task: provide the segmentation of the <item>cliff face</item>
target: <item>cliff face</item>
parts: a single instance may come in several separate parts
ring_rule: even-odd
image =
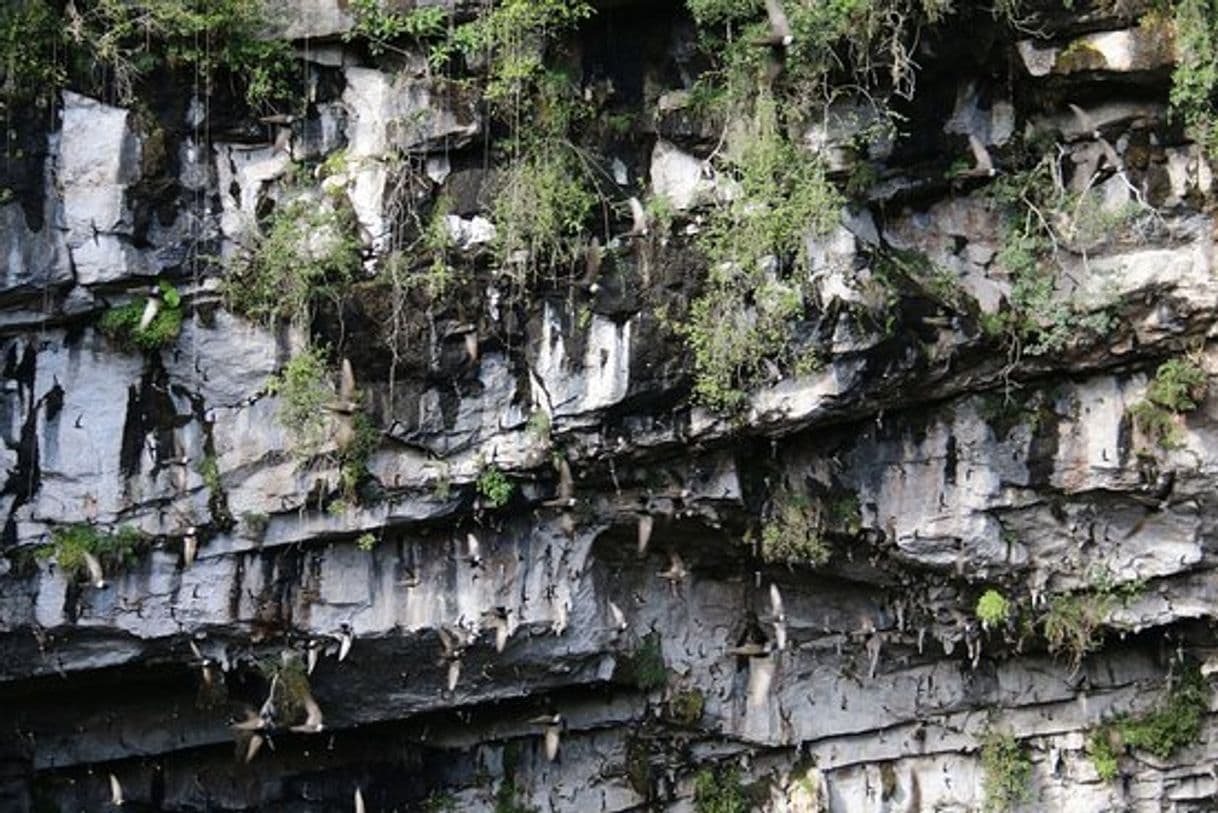
[[[1206,677],[1215,647],[1218,407],[1204,383],[1218,362],[1208,343],[1217,310],[1211,162],[1167,106],[1184,38],[1162,12],[1132,4],[1040,4],[1012,22],[968,7],[908,39],[915,83],[892,96],[896,129],[874,128],[861,94],[814,107],[799,138],[843,197],[836,225],[808,231],[804,263],[727,302],[710,356],[701,356],[689,304],[715,291],[702,237],[749,186],[719,162],[732,117],[704,114],[690,90],[709,63],[680,4],[607,2],[539,46],[610,125],[556,174],[592,172],[597,200],[569,231],[584,248],[554,253],[533,227],[551,213],[526,194],[516,212],[527,238],[503,256],[511,131],[479,88],[427,63],[426,38],[350,36],[364,4],[314,0],[271,10],[296,53],[292,113],[268,116],[186,70],[144,79],[127,95],[75,85],[43,105],[10,103],[0,186],[0,315],[5,529],[0,551],[0,806],[7,810],[101,810],[112,802],[112,776],[134,810],[348,810],[357,789],[368,810],[826,810],[1213,810],[1218,739]],[[770,283],[800,292],[782,340],[815,353],[815,363],[749,346],[730,380],[733,403],[708,394],[707,364],[763,320]],[[296,311],[294,282],[257,277],[276,248],[315,283]],[[545,715],[561,714],[559,757],[547,759]],[[307,722],[310,696],[325,717],[321,732],[290,730]],[[515,112],[542,121],[553,109],[537,99]],[[161,310],[139,329],[150,298]]]

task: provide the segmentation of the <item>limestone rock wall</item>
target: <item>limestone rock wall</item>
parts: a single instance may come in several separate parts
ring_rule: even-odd
[[[833,349],[818,371],[776,379],[752,394],[743,416],[719,416],[690,401],[690,355],[657,315],[660,303],[692,297],[703,277],[685,238],[701,207],[732,191],[705,164],[718,133],[672,105],[690,25],[676,4],[605,4],[598,17],[619,43],[648,42],[596,67],[625,88],[670,78],[638,99],[642,124],[606,156],[624,197],[659,189],[677,212],[671,239],[618,240],[598,290],[560,283],[523,307],[501,307],[502,280],[483,265],[460,311],[422,315],[401,359],[374,345],[376,308],[320,315],[321,324],[269,329],[227,311],[219,258],[235,256],[298,164],[345,156],[321,185],[351,202],[370,269],[391,238],[394,173],[405,156],[423,169],[423,196],[449,195],[452,239],[471,256],[495,238],[484,198],[490,125],[476,94],[429,73],[421,55],[376,59],[340,36],[353,23],[344,2],[282,4],[316,94],[306,119],[233,130],[201,97],[152,104],[159,132],[134,110],[65,90],[48,121],[20,123],[27,149],[0,177],[19,194],[0,200],[0,456],[7,474],[0,500],[0,809],[106,810],[114,775],[135,810],[349,810],[357,786],[369,810],[693,810],[699,769],[737,770],[762,811],[978,811],[985,797],[979,746],[989,730],[1015,731],[1030,753],[1029,810],[1214,810],[1218,722],[1206,715],[1199,737],[1167,758],[1131,750],[1115,779],[1100,778],[1085,745],[1102,721],[1154,707],[1187,660],[1203,663],[1215,651],[1218,399],[1176,419],[1177,445],[1147,451],[1129,416],[1162,361],[1189,351],[1214,374],[1213,167],[1167,115],[1172,47],[1138,25],[1139,11],[1102,5],[1047,15],[1037,33],[1003,29],[980,56],[955,32],[924,51],[906,139],[871,147],[882,172],[833,235],[813,246],[821,334]],[[1113,208],[1142,195],[1156,211],[1155,228],[1136,241],[1104,234],[1069,260],[1057,290],[1113,320],[1103,337],[1048,355],[1018,354],[912,291],[898,292],[887,326],[859,316],[874,298],[872,252],[880,246],[923,253],[987,313],[1013,295],[1000,261],[1004,229],[985,184],[952,182],[944,173],[974,137],[999,157],[1015,137],[1045,137],[1087,179],[1113,144],[1129,180],[1105,179]],[[350,357],[380,435],[364,500],[329,511],[341,474],[334,441],[309,462],[299,460],[267,383],[313,331]],[[1095,647],[1077,662],[1050,653],[1038,629],[984,629],[973,613],[981,591],[995,586],[1034,617],[1060,595],[1099,588],[1122,591],[1105,605]],[[320,655],[308,683],[325,720],[321,734],[277,730],[253,761],[235,758],[230,715],[260,706],[268,690],[258,660]],[[820,566],[766,564],[745,531],[784,489],[848,506]],[[138,528],[151,542],[100,590],[33,552],[68,524]],[[172,348],[126,353],[97,330],[99,315],[146,292],[160,278],[181,290],[187,318]],[[844,110],[809,139],[846,173],[859,156],[846,146],[858,121]],[[735,655],[769,625],[771,584],[785,600],[787,648]],[[492,510],[476,481],[491,461],[515,483],[508,505]],[[561,758],[548,761],[539,714],[562,713]],[[555,448],[572,472],[574,505],[567,504]],[[205,703],[212,681],[224,683],[227,702]],[[148,161],[150,138],[166,144],[167,160]],[[460,675],[450,689],[452,647],[460,639]],[[689,573],[670,583],[673,552]],[[587,54],[606,29],[588,25]]]

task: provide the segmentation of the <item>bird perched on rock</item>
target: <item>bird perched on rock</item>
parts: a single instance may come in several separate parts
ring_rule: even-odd
[[[548,762],[554,762],[557,758],[559,753],[561,736],[564,723],[564,719],[560,713],[555,713],[532,718],[529,722],[543,727],[543,740],[544,752]]]

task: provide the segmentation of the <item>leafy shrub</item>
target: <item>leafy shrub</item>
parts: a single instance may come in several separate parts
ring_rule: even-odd
[[[1163,760],[1169,759],[1177,751],[1198,741],[1203,720],[1208,715],[1210,691],[1198,669],[1192,668],[1185,672],[1157,708],[1137,716],[1121,716],[1103,725],[1088,737],[1087,751],[1100,777],[1106,781],[1115,778],[1118,772],[1118,761],[1125,748],[1144,750]]]
[[[984,809],[989,813],[1004,813],[1016,806],[1031,799],[1032,789],[1030,784],[1032,773],[1032,763],[1025,750],[1014,736],[991,731],[986,736],[981,747],[981,758],[984,775],[983,786],[985,801]]]
[[[315,453],[325,439],[327,420],[325,406],[333,396],[323,351],[319,348],[313,347],[305,350],[290,359],[283,369],[268,380],[266,387],[268,393],[281,399],[277,416],[281,424],[292,436],[297,445],[293,452],[303,457]]]
[[[45,97],[72,79],[94,95],[116,96],[121,104],[133,99],[136,82],[167,69],[184,68],[196,70],[208,80],[226,79],[242,91],[249,105],[260,108],[287,97],[292,82],[294,54],[289,43],[265,38],[263,31],[267,15],[262,0],[86,0],[65,6],[40,1],[11,3],[0,14],[0,66],[4,81],[1,96],[9,98]]]
[[[814,509],[805,497],[785,495],[779,498],[776,509],[761,529],[761,555],[766,562],[791,564],[800,563],[815,566],[823,565],[829,558],[831,551],[824,539],[820,512]]]
[[[108,310],[99,321],[99,330],[125,350],[135,350],[154,351],[171,345],[180,333],[183,322],[183,311],[180,293],[169,283],[161,280],[158,284],[159,290],[160,308],[150,324],[142,331],[139,326],[149,300],[148,296],[140,298],[126,305]]]
[[[698,813],[747,813],[752,806],[744,787],[738,769],[734,768],[720,769],[704,768],[694,776],[694,810]]]
[[[635,685],[646,692],[661,688],[667,684],[668,674],[663,654],[660,633],[651,631],[641,639],[632,653],[629,664]]]
[[[665,715],[668,720],[682,726],[692,726],[699,722],[703,715],[705,700],[703,693],[697,689],[690,689],[677,692],[668,700],[665,709]]]
[[[988,589],[982,595],[977,602],[975,614],[984,627],[996,627],[1006,623],[1010,612],[1010,603],[1001,592],[993,589]]]
[[[365,532],[356,539],[356,547],[362,551],[369,552],[375,548],[377,540],[374,534]]]
[[[1215,115],[1214,100],[1218,85],[1218,0],[1177,0],[1175,8],[1175,44],[1178,57],[1173,74],[1170,101],[1173,109],[1183,120],[1194,136],[1213,155],[1218,154],[1218,128],[1214,125]]]
[[[282,318],[305,325],[310,317],[312,304],[324,295],[337,296],[355,277],[361,267],[361,245],[356,232],[354,214],[348,204],[332,200],[324,202],[302,198],[276,208],[248,255],[231,263],[224,287],[225,299],[229,309],[266,324]]]
[[[476,488],[489,507],[496,509],[505,506],[510,500],[514,490],[513,484],[501,470],[492,465],[486,465],[482,470],[476,482]]]
[[[342,36],[347,43],[359,37],[367,41],[369,50],[374,56],[383,53],[392,43],[405,37],[423,39],[440,37],[446,34],[448,15],[443,6],[432,6],[418,7],[404,13],[384,9],[382,0],[352,0],[348,9],[354,18],[354,26]]]
[[[53,529],[51,543],[39,547],[36,553],[41,558],[53,558],[58,566],[71,578],[79,579],[88,575],[85,553],[93,555],[102,563],[103,567],[122,568],[132,565],[136,561],[139,549],[146,539],[142,532],[124,525],[111,533],[91,525],[76,524]]]
[[[1148,386],[1145,400],[1134,403],[1127,408],[1127,413],[1135,426],[1143,435],[1156,441],[1162,448],[1169,449],[1177,447],[1180,443],[1180,430],[1175,416],[1196,409],[1205,397],[1208,386],[1208,376],[1196,362],[1187,358],[1178,358],[1167,361],[1158,368],[1155,376]]]

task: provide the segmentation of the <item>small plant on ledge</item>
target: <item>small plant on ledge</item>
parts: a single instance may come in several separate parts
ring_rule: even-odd
[[[181,296],[175,287],[164,281],[160,281],[150,294],[123,306],[110,309],[102,317],[99,323],[99,330],[125,350],[136,350],[153,351],[172,345],[180,333],[183,321],[183,314]]]
[[[1006,623],[1010,613],[1010,603],[1002,593],[994,589],[987,589],[979,599],[976,606],[975,615],[985,629],[996,628]]]
[[[1208,375],[1195,361],[1188,358],[1176,358],[1159,365],[1155,376],[1148,386],[1145,399],[1130,406],[1127,412],[1135,428],[1146,437],[1155,440],[1163,449],[1172,449],[1181,446],[1181,434],[1177,417],[1198,408],[1206,396],[1208,385]]]
[[[496,509],[501,508],[509,502],[514,490],[514,486],[504,473],[494,465],[486,465],[482,469],[476,482],[477,491],[489,508]]]
[[[112,532],[87,524],[74,524],[55,528],[52,532],[52,541],[36,549],[36,555],[43,559],[53,558],[66,575],[75,580],[81,579],[89,575],[90,559],[103,568],[123,568],[131,565],[136,561],[139,548],[146,540],[145,536],[135,528],[124,526]]]

